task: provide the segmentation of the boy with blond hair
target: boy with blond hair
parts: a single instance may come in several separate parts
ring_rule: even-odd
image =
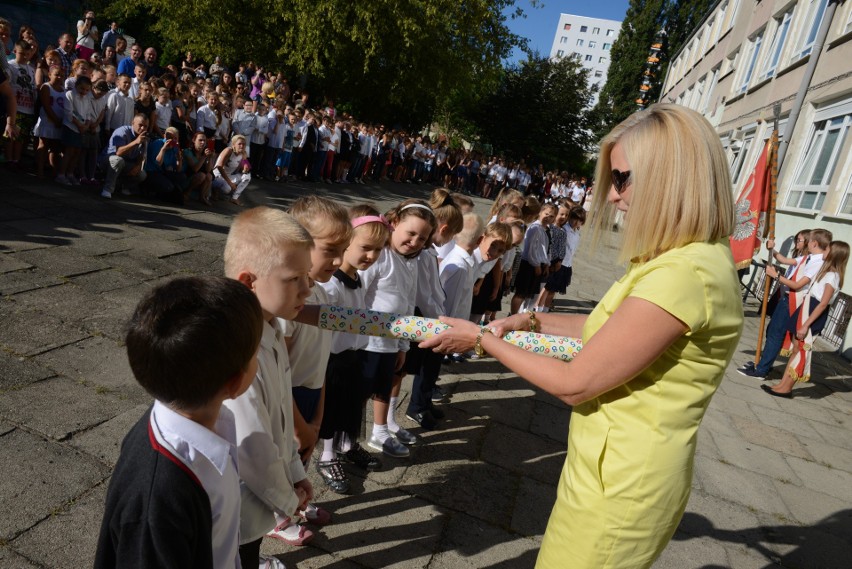
[[[477,214],[471,212],[463,214],[464,223],[462,231],[455,236],[455,246],[441,263],[439,271],[441,284],[446,293],[445,308],[445,315],[456,318],[469,319],[474,285],[476,278],[476,262],[473,254],[474,250],[481,242],[485,229],[484,220]]]
[[[324,415],[325,385],[325,375],[331,350],[332,332],[315,326],[291,321],[282,321],[291,364],[294,424],[297,443],[303,464],[307,467],[317,442]],[[310,234],[315,245],[311,251],[312,266],[309,274],[312,288],[306,302],[312,305],[329,304],[328,293],[316,283],[327,283],[342,263],[343,255],[351,240],[352,228],[347,211],[341,205],[326,198],[311,196],[297,199],[288,211]],[[332,516],[325,510],[311,504],[300,513],[309,522],[319,525],[328,523]],[[291,545],[302,545],[298,535],[294,541],[283,534],[279,538]]]
[[[262,310],[264,323],[258,358],[258,372],[245,394],[225,404],[235,415],[237,450],[242,481],[241,490],[240,556],[243,567],[259,567],[260,545],[265,534],[280,537],[277,532],[289,527],[306,543],[312,533],[301,526],[291,526],[290,517],[304,509],[313,496],[313,489],[307,477],[295,443],[290,363],[279,318],[291,320],[300,312],[310,291],[309,276],[313,240],[306,230],[289,214],[267,207],[257,207],[236,216],[229,232],[224,251],[225,274],[246,286],[256,295]],[[271,558],[270,563],[280,563]]]

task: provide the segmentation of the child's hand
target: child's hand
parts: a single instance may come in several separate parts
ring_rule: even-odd
[[[304,510],[307,506],[314,498],[314,494],[312,486],[309,480],[306,478],[294,484],[295,491],[300,500],[299,510]]]

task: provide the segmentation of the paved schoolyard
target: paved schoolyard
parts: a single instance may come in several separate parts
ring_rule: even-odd
[[[91,565],[105,491],[122,437],[150,403],[129,372],[122,345],[122,326],[141,294],[154,284],[181,274],[220,274],[222,247],[230,220],[239,209],[220,203],[208,210],[124,199],[101,201],[89,190],[72,190],[5,173],[0,178],[0,512],[0,567],[80,568]],[[424,434],[408,460],[384,459],[385,469],[365,477],[354,471],[351,496],[327,493],[314,473],[320,503],[335,513],[335,523],[322,529],[312,545],[298,549],[267,542],[264,547],[295,568],[406,567],[416,568],[533,567],[564,458],[570,410],[552,397],[534,389],[490,359],[444,367],[442,383],[452,395],[443,429]],[[816,356],[815,382],[797,389],[795,400],[773,399],[730,368],[699,433],[693,495],[678,533],[655,566],[661,568],[849,567],[852,552],[852,366],[831,353]],[[385,209],[404,197],[426,197],[427,187],[384,183],[380,186],[272,185],[259,183],[248,192],[247,202],[284,207],[300,194],[326,194],[346,205],[368,200]],[[576,260],[574,283],[558,309],[587,312],[623,270],[612,263],[612,250],[605,246],[593,255],[584,249]],[[741,364],[752,354],[758,330],[754,305],[748,303],[746,333],[733,363]],[[485,216],[489,203],[479,200],[476,210]]]

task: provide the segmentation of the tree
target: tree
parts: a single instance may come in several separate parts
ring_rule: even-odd
[[[638,95],[644,69],[644,64],[655,35],[661,28],[666,27],[668,45],[662,59],[655,86],[650,92],[650,100],[656,101],[659,96],[659,88],[666,73],[671,56],[676,54],[710,7],[714,0],[631,0],[618,37],[612,47],[612,56],[606,83],[601,91],[598,104],[591,116],[592,127],[599,139],[637,109],[635,102]]]
[[[355,2],[348,0],[259,0],[249,3],[237,0],[194,0],[188,3],[171,0],[115,0],[109,9],[126,17],[146,13],[148,25],[176,54],[188,49],[209,60],[216,55],[231,63],[250,60],[267,67],[305,76],[308,90],[348,101],[357,116],[372,120],[399,120],[404,126],[419,126],[429,121],[438,100],[453,89],[464,88],[465,84],[494,85],[500,76],[501,62],[516,46],[524,46],[526,41],[508,30],[506,14],[516,0],[423,0]]]
[[[472,113],[471,119],[481,134],[482,140],[494,146],[496,150],[515,158],[524,158],[528,164],[543,162],[547,168],[565,168],[576,171],[586,164],[585,155],[591,138],[587,127],[586,110],[593,96],[593,90],[589,85],[589,72],[574,58],[551,59],[534,53],[518,64],[506,68],[497,88],[478,103]]]
[[[638,95],[645,63],[651,42],[663,23],[665,0],[631,0],[618,37],[613,44],[611,51],[611,61],[605,85],[601,90],[597,106],[593,115],[597,122],[593,126],[596,135],[601,138],[615,126],[636,110],[635,100]],[[650,98],[655,99],[653,92]]]

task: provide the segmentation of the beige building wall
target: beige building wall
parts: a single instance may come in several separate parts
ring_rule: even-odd
[[[815,55],[812,39],[828,11],[829,0],[720,0],[711,10],[680,51],[674,55],[662,91],[660,101],[682,104],[703,113],[717,130],[728,154],[734,191],[738,197],[772,129],[774,105],[780,103],[782,135],[811,57],[819,56],[818,63],[793,133],[779,174],[776,232],[779,241],[801,229],[821,227],[832,231],[834,238],[852,243],[852,75],[852,0],[837,4],[822,51]],[[840,350],[852,355],[852,329],[851,325]],[[852,269],[851,265],[843,293],[852,294]]]

